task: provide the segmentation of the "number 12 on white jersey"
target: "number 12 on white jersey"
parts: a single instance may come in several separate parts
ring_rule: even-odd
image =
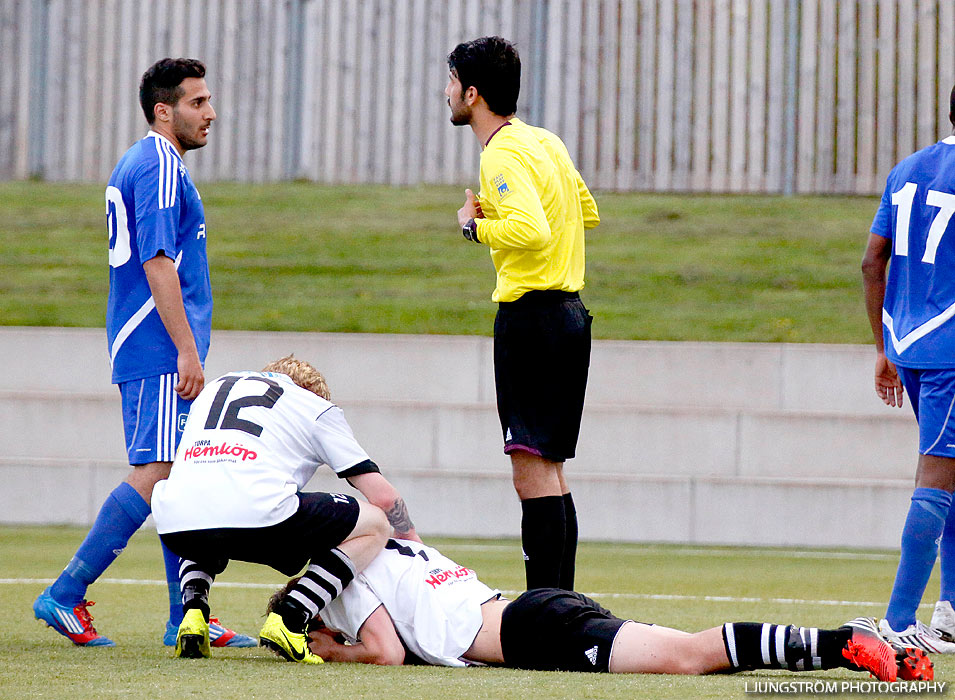
[[[939,209],[931,224],[926,242],[925,252],[922,258],[922,263],[935,264],[936,252],[952,216],[955,212],[955,195],[930,189],[927,193],[926,204]],[[896,233],[894,244],[894,254],[900,256],[908,256],[909,231],[912,208],[917,191],[917,183],[907,182],[902,188],[891,195],[892,204],[897,206]]]

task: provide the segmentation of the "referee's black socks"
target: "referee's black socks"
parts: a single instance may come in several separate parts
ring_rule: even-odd
[[[575,563],[578,540],[578,526],[577,515],[572,495],[569,491],[563,495],[563,499],[565,514],[565,542],[562,557],[560,576],[560,588],[573,592],[575,583]]]
[[[561,588],[561,573],[567,536],[565,502],[563,496],[545,496],[521,500],[522,520],[521,527],[527,589],[542,588]]]

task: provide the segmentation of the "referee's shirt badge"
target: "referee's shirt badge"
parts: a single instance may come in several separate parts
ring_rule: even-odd
[[[493,182],[496,188],[498,194],[499,200],[503,200],[511,191],[504,177],[503,173],[497,175],[493,178]]]

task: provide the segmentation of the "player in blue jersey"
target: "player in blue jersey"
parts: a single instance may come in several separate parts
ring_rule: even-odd
[[[901,557],[885,620],[881,622],[880,631],[891,641],[922,648],[931,653],[955,653],[955,614],[951,605],[955,597],[955,509],[951,508],[955,479],[955,291],[955,232],[950,224],[955,208],[955,134],[904,159],[890,172],[881,202],[873,223],[862,265],[867,313],[876,343],[875,390],[888,406],[901,407],[905,388],[919,424],[919,452],[914,491],[901,538]],[[916,619],[916,613],[937,557],[941,563],[941,594],[929,626]],[[955,89],[950,102],[950,119],[955,127]]]
[[[144,73],[140,87],[140,102],[151,130],[123,155],[110,178],[105,194],[109,245],[110,286],[106,320],[112,380],[120,389],[128,455],[133,472],[108,496],[87,536],[59,578],[34,603],[35,616],[80,646],[114,646],[113,642],[95,631],[85,598],[87,587],[102,574],[149,515],[153,485],[168,476],[189,408],[204,385],[203,365],[210,341],[212,300],[206,249],[206,229],[201,199],[182,160],[184,152],[205,146],[211,124],[216,117],[204,78],[205,66],[195,59],[164,59],[157,62]],[[163,547],[169,592],[170,615],[163,643],[174,645],[182,611],[179,583],[180,559]],[[209,631],[215,646],[256,646],[253,638],[237,634],[215,623]]]

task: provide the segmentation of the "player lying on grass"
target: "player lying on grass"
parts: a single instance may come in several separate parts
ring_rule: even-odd
[[[230,558],[263,564],[291,576],[308,566],[261,628],[260,641],[288,660],[307,663],[322,663],[307,650],[306,623],[345,588],[356,574],[376,556],[392,533],[418,540],[403,499],[358,444],[340,409],[330,402],[326,379],[310,364],[289,356],[268,364],[262,372],[232,372],[206,384],[192,406],[168,480],[160,481],[153,490],[152,511],[162,542],[183,560],[180,571],[184,616],[177,633],[176,656],[194,658],[210,656],[208,592],[215,576],[224,570]],[[365,496],[367,503],[343,494],[301,492],[319,466],[325,464]]]
[[[310,651],[326,660],[395,665],[414,662],[450,666],[491,664],[524,669],[632,673],[702,674],[760,669],[816,670],[840,667],[871,673],[881,681],[933,679],[933,665],[922,650],[890,647],[879,635],[872,619],[857,618],[834,630],[747,622],[731,623],[693,634],[665,627],[619,619],[581,593],[555,589],[533,589],[509,602],[477,579],[475,572],[454,562],[435,549],[416,542],[390,539],[385,547],[340,596],[320,612],[324,626],[312,625]],[[278,608],[287,595],[289,586],[273,595],[269,609]]]

